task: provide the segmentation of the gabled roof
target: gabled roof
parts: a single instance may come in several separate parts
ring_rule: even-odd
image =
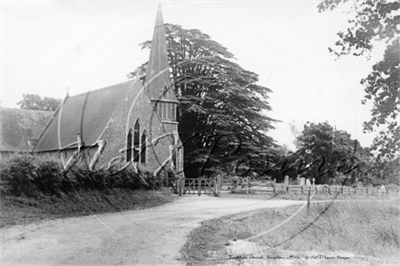
[[[0,151],[14,152],[23,151],[29,151],[30,149],[28,141],[37,137],[53,116],[53,112],[32,110],[28,110],[9,108],[0,108]]]
[[[85,146],[93,146],[100,139],[113,115],[125,100],[133,86],[140,83],[132,80],[126,82],[66,98],[56,111],[54,117],[41,134],[33,152],[56,151],[68,147],[77,147],[76,143],[78,133]]]
[[[172,85],[170,80],[170,76],[167,51],[164,25],[162,13],[161,9],[161,5],[159,3],[157,13],[150,54],[147,70],[146,77],[146,91],[148,95],[151,100],[159,100],[162,98],[162,94],[165,89],[166,88],[172,91],[166,95],[168,100],[176,101],[176,97],[173,91]]]

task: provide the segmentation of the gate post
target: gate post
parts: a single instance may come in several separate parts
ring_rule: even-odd
[[[213,184],[214,186],[214,196],[218,196],[218,177],[216,176],[214,176]]]
[[[222,176],[220,175],[217,176],[218,191],[218,195],[221,196],[222,181]]]
[[[202,178],[198,177],[198,196],[201,196],[201,179]]]
[[[220,185],[221,176],[220,175],[216,175],[218,176],[214,177],[214,195],[216,196],[220,196],[221,192],[220,194],[221,183]]]
[[[179,194],[177,195],[182,196],[183,184],[184,186],[183,181],[182,174],[179,174],[178,181],[178,192]]]

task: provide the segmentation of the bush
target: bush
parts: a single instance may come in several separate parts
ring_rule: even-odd
[[[62,185],[62,169],[60,165],[56,162],[52,161],[46,161],[39,164],[34,175],[33,180],[35,182],[36,186],[43,194],[50,195],[59,195],[61,191]]]
[[[21,156],[15,156],[10,159],[7,164],[3,165],[1,171],[1,177],[4,189],[6,193],[8,192],[16,196],[26,195],[27,196],[33,196],[36,192],[36,188],[34,182],[35,170],[34,159],[32,156],[25,155]]]
[[[156,189],[161,186],[162,180],[158,177],[154,177],[151,172],[145,171],[138,173],[134,172],[133,168],[127,168],[122,171],[118,172],[114,170],[101,170],[91,171],[87,168],[80,166],[74,166],[68,173],[64,173],[61,164],[53,160],[42,160],[33,156],[24,155],[22,156],[14,156],[7,161],[1,169],[1,178],[2,190],[7,194],[19,197],[19,196],[24,195],[28,197],[46,196],[59,196],[76,190],[105,191],[116,188],[135,190],[140,189]]]

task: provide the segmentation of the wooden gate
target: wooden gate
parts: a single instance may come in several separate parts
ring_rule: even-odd
[[[221,190],[221,185],[222,177],[218,176],[214,178],[201,177],[197,178],[183,178],[177,183],[179,183],[178,190],[179,196],[181,196],[187,194],[197,194],[201,197],[201,194],[213,194],[216,196],[220,196]]]

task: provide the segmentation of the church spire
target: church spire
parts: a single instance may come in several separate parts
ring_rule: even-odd
[[[165,99],[176,101],[176,98],[174,94],[169,75],[168,55],[167,54],[165,32],[163,18],[161,9],[161,5],[159,3],[158,7],[156,20],[151,47],[150,56],[147,68],[146,79],[146,90],[148,94],[150,99],[154,101],[161,100],[161,98],[167,98]]]

